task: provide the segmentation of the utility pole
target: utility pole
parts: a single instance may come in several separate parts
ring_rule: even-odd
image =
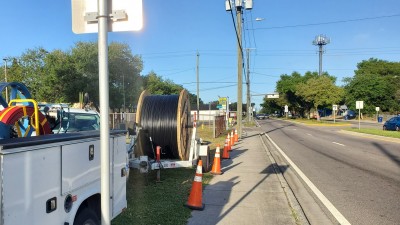
[[[246,50],[247,64],[247,83],[246,81],[247,87],[246,105],[247,109],[247,120],[248,122],[252,121],[250,119],[251,112],[250,111],[251,107],[250,98],[250,78],[249,61],[249,53],[250,49],[247,48]]]
[[[200,56],[198,51],[197,50],[196,65],[196,72],[197,88],[197,119],[198,121],[200,117],[199,112],[199,56]]]
[[[124,73],[123,76],[123,108],[124,112],[126,112],[126,108],[125,95],[125,86],[124,77]]]
[[[236,29],[238,57],[238,66],[237,64],[238,72],[238,77],[237,110],[237,123],[238,137],[241,138],[242,136],[242,96],[243,92],[242,88],[243,66],[243,59],[242,36],[242,18],[243,0],[235,0],[236,16],[236,23],[237,21]],[[234,0],[226,0],[225,4],[226,8],[226,11],[230,11],[233,17],[232,9],[233,1]],[[251,10],[252,8],[252,0],[247,0],[243,3],[245,3],[245,9],[247,10]]]
[[[322,74],[322,60],[323,50],[323,46],[328,44],[330,43],[330,39],[324,35],[321,34],[321,35],[316,36],[314,42],[313,40],[313,45],[319,46],[319,76],[323,75]]]
[[[242,18],[241,16],[242,12],[242,8],[241,4],[237,5],[236,4],[237,25],[237,35],[238,41],[237,45],[238,57],[237,67],[238,71],[238,78],[237,109],[237,117],[238,133],[238,137],[241,138],[242,136],[242,87],[242,83],[243,73],[242,75],[243,69],[243,61],[242,40]]]
[[[252,50],[255,48],[248,48],[246,49],[247,65],[247,83],[246,81],[247,87],[247,104],[246,102],[247,110],[247,121],[250,122],[251,120],[251,114],[252,112],[251,107],[251,103],[250,86],[250,69],[249,65],[250,61],[250,50]]]

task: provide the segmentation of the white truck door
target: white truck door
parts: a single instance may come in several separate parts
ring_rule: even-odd
[[[110,145],[115,145],[109,149],[112,149],[110,158],[112,162],[112,175],[110,183],[112,187],[110,191],[112,194],[112,216],[113,218],[122,212],[123,209],[127,207],[126,192],[126,186],[127,172],[126,174],[128,160],[127,157],[126,144],[126,140],[125,136],[118,136],[114,137],[112,142],[110,142]]]

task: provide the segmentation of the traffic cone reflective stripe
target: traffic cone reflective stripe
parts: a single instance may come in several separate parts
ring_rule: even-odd
[[[204,204],[202,204],[202,160],[199,160],[196,170],[196,172],[192,185],[191,191],[187,202],[185,205],[186,206],[191,209],[196,210],[203,210],[204,208]]]
[[[212,174],[216,175],[220,175],[222,174],[221,170],[220,157],[220,146],[218,145],[217,144],[216,151],[214,159],[212,168],[211,173]]]

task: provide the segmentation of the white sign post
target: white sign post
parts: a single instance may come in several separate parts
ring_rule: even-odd
[[[78,34],[83,33],[94,33],[98,32],[98,59],[99,63],[100,117],[100,150],[101,172],[101,225],[110,225],[111,223],[110,190],[110,155],[109,151],[110,141],[110,133],[108,117],[109,115],[109,81],[108,58],[108,32],[119,31],[125,31],[140,30],[142,27],[142,0],[71,0],[72,12],[72,28],[73,32]]]
[[[333,112],[334,124],[335,122],[335,117],[336,113],[335,113],[337,110],[337,105],[332,105]]]
[[[359,117],[358,115],[359,121],[359,130],[360,128],[360,122],[361,114],[360,110],[362,109],[363,109],[363,101],[356,101],[356,109],[358,109],[359,111]]]
[[[379,115],[380,107],[376,107],[377,116],[376,117],[377,122],[379,122],[378,119]]]
[[[288,117],[288,107],[286,104],[284,107],[284,111],[286,115],[286,120]]]

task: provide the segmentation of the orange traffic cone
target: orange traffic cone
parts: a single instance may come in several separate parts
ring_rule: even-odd
[[[226,139],[227,145],[228,152],[229,151],[233,150],[231,149],[230,140],[230,135],[228,134]]]
[[[219,143],[216,148],[216,151],[214,159],[212,168],[211,173],[212,174],[216,175],[220,175],[222,174],[221,169],[220,152],[220,148]]]
[[[236,143],[237,141],[238,143],[238,136],[237,129],[235,129],[234,139]]]
[[[234,139],[234,133],[232,129],[230,137],[230,145],[233,146],[235,144]]]
[[[204,204],[202,204],[202,160],[199,160],[197,167],[196,172],[194,179],[193,183],[192,181],[192,186],[188,201],[186,201],[188,202],[184,205],[191,209],[196,210],[203,210],[204,208]]]
[[[226,139],[223,151],[222,158],[223,159],[230,159],[230,157],[228,147],[227,139]]]

